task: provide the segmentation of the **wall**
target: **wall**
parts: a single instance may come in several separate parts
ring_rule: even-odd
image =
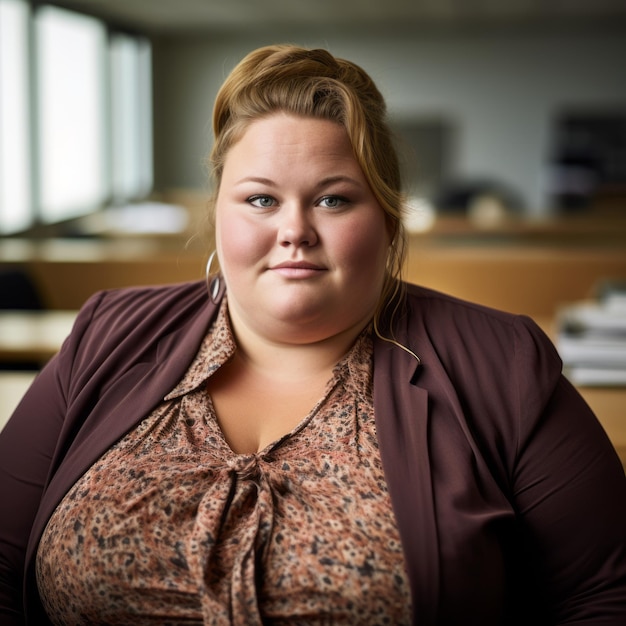
[[[545,171],[551,119],[563,107],[626,107],[626,85],[623,62],[626,57],[626,38],[623,33],[534,33],[478,31],[460,33],[403,31],[395,33],[340,32],[332,28],[316,34],[262,29],[258,33],[196,34],[156,39],[154,48],[156,188],[200,187],[205,184],[203,160],[211,144],[210,119],[213,97],[226,74],[245,53],[260,45],[287,41],[307,46],[322,46],[363,66],[381,87],[393,115],[403,119],[415,116],[445,116],[457,130],[452,167],[455,175],[471,177],[492,176],[520,190],[531,213],[545,211],[548,205]]]

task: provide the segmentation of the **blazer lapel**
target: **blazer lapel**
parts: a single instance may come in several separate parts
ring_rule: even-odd
[[[419,365],[412,356],[395,346],[377,338],[375,342],[374,361],[374,404],[380,450],[389,489],[403,545],[412,591],[414,621],[421,624],[436,624],[436,610],[439,592],[439,554],[428,440],[429,430],[428,392],[412,383]]]

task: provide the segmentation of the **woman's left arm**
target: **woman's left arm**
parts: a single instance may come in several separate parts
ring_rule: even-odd
[[[569,382],[553,369],[561,365],[553,356],[553,348],[538,330],[528,325],[521,333],[518,349],[519,395],[519,436],[513,475],[514,501],[523,526],[529,554],[538,577],[538,587],[544,595],[544,606],[550,607],[550,622],[557,624],[626,624],[626,478],[620,461],[605,432],[589,407]]]

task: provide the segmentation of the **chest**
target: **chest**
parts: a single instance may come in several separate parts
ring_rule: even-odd
[[[68,494],[51,519],[40,546],[37,566],[40,588],[48,613],[64,623],[73,623],[65,599],[68,593],[81,600],[72,604],[81,615],[109,623],[127,623],[138,606],[144,615],[181,616],[191,619],[225,617],[220,623],[260,623],[265,619],[329,619],[335,623],[370,623],[371,616],[387,616],[389,623],[410,623],[411,601],[402,548],[380,460],[371,403],[336,386],[287,435],[256,454],[236,454],[224,440],[203,387],[163,405],[93,465]]]

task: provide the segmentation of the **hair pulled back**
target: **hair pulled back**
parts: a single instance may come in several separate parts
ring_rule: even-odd
[[[405,258],[406,241],[402,221],[403,198],[398,157],[392,142],[392,135],[386,120],[386,104],[380,92],[368,74],[356,64],[335,57],[324,49],[307,49],[290,45],[272,45],[255,50],[242,59],[226,79],[216,97],[213,114],[214,143],[209,159],[210,172],[214,182],[213,195],[209,205],[212,221],[225,161],[229,150],[241,137],[250,123],[278,112],[332,121],[344,127],[351,143],[355,156],[374,195],[385,213],[392,237],[387,263],[387,274],[376,319],[384,306],[398,290],[398,281]]]

